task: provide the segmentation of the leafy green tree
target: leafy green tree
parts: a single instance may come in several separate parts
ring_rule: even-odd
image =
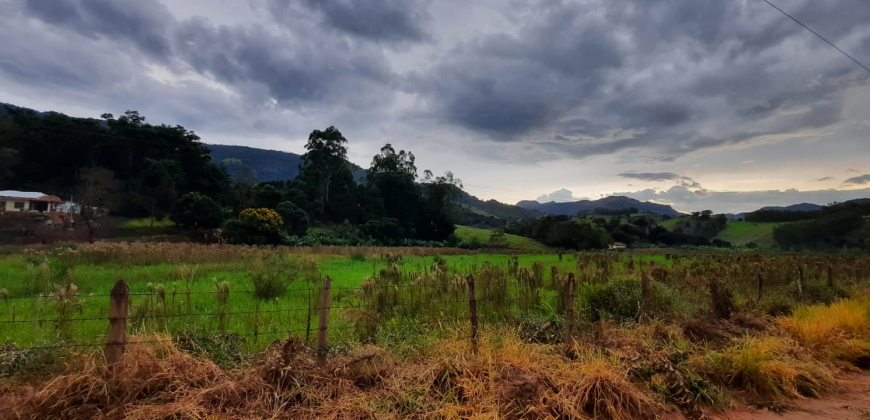
[[[176,183],[170,172],[170,168],[174,166],[174,161],[159,161],[151,159],[146,159],[146,168],[143,174],[142,179],[144,194],[150,203],[150,213],[152,228],[155,218],[162,218],[171,212],[174,207],[177,196]]]
[[[211,229],[219,227],[224,219],[224,214],[222,209],[216,202],[209,197],[197,192],[191,192],[183,196],[179,199],[171,218],[176,224],[192,228],[195,230],[201,229]]]
[[[278,189],[271,185],[265,184],[258,187],[254,201],[254,206],[260,208],[266,208],[273,209],[277,208],[278,204],[282,202],[283,198],[283,194]]]
[[[324,213],[335,190],[334,182],[337,178],[346,183],[344,172],[348,172],[352,181],[352,174],[349,167],[346,163],[347,153],[347,140],[337,128],[330,126],[325,131],[315,130],[309,135],[308,141],[305,147],[307,151],[302,157],[302,161],[300,165],[300,173],[298,178],[305,186],[309,200],[313,202],[319,202],[321,207],[318,212]]]
[[[116,179],[113,172],[105,168],[97,167],[81,169],[79,176],[76,198],[82,207],[81,214],[88,228],[88,242],[93,243],[94,239],[94,218],[100,209],[111,209],[116,201],[115,197],[121,183]]]
[[[427,170],[423,178],[422,189],[423,193],[416,230],[418,239],[437,241],[444,241],[452,236],[456,228],[455,223],[457,216],[456,206],[455,202],[459,197],[462,185],[461,180],[454,177],[453,173],[448,171],[442,176],[433,176],[432,172]]]
[[[304,236],[307,232],[309,225],[309,220],[307,215],[304,210],[292,202],[290,201],[285,201],[278,204],[276,208],[277,213],[282,217],[284,224],[284,230],[291,235]]]
[[[403,236],[412,236],[419,211],[419,204],[421,193],[418,186],[415,182],[417,175],[414,155],[410,152],[401,151],[397,153],[390,144],[386,144],[378,155],[374,156],[366,179],[372,191],[376,191],[380,198],[385,216],[397,220],[401,229],[406,232]]]
[[[491,232],[489,240],[489,245],[496,248],[507,248],[509,245],[506,235],[503,229],[496,229]]]

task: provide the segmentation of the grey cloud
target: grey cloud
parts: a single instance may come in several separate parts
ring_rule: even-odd
[[[105,38],[110,39],[121,39],[134,43],[138,48],[154,57],[163,58],[170,54],[170,42],[167,38],[168,28],[175,19],[161,2],[150,0],[143,0],[128,2],[105,0],[60,0],[56,1],[24,0],[25,9],[29,14],[50,24],[68,28],[85,36],[95,39]]]
[[[834,177],[826,176],[824,177],[822,177],[814,179],[811,181],[819,182],[823,182],[832,180],[836,179]]]
[[[176,70],[192,70],[227,85],[255,109],[273,100],[279,107],[306,113],[327,107],[362,109],[361,114],[369,114],[374,110],[381,110],[392,100],[394,75],[381,49],[341,36],[324,33],[315,24],[298,15],[292,24],[293,35],[278,34],[256,25],[215,25],[201,16],[179,21],[158,1],[119,2],[103,0],[61,0],[51,3],[64,13],[59,13],[38,0],[25,0],[23,10],[25,15],[90,38],[116,43],[118,50],[136,57],[136,49]],[[97,60],[96,64],[110,68],[115,65],[106,65]],[[43,77],[37,71],[30,78]],[[64,59],[57,57],[58,64]]]
[[[555,202],[571,202],[581,200],[574,197],[572,191],[563,188],[548,194],[543,195],[537,198],[537,201],[542,203]]]
[[[837,190],[831,189],[825,190],[803,191],[795,189],[736,192],[720,191],[706,191],[702,193],[694,192],[684,186],[676,186],[664,191],[657,191],[650,189],[632,192],[619,192],[612,195],[622,195],[642,200],[651,200],[657,202],[669,204],[681,211],[695,211],[710,209],[715,211],[732,213],[753,211],[765,206],[784,206],[799,203],[813,203],[823,205],[834,202],[841,202],[870,196],[870,189],[846,190]]]
[[[689,177],[672,172],[648,173],[625,172],[619,174],[620,177],[645,181],[672,181],[679,186],[686,188],[703,189],[701,184]]]
[[[452,123],[468,129],[489,133],[494,140],[514,140],[534,129],[544,127],[561,119],[571,107],[578,105],[597,92],[604,69],[620,66],[623,60],[618,41],[605,29],[604,24],[575,8],[546,8],[531,21],[520,25],[516,34],[501,33],[482,36],[454,48],[429,70],[410,74],[408,80],[408,89],[427,98],[434,111]]]
[[[628,172],[619,174],[620,177],[640,180],[647,181],[675,181],[680,179],[683,177],[680,175],[672,172],[650,173],[640,173]]]
[[[846,170],[846,173],[859,173],[860,171],[851,168]]]
[[[326,24],[346,33],[374,41],[391,43],[398,42],[419,42],[425,40],[429,37],[424,28],[424,24],[429,20],[429,14],[426,8],[428,1],[414,0],[340,0],[336,1],[302,0],[302,4],[309,9],[321,13],[323,20]],[[272,10],[286,10],[290,0],[273,0]]]
[[[846,59],[841,61],[835,53],[823,61],[816,57],[832,53],[830,48],[762,2],[611,1],[582,3],[544,2],[514,8],[518,30],[485,35],[458,46],[427,71],[413,73],[409,83],[431,109],[448,122],[481,134],[497,142],[525,142],[537,150],[536,156],[584,157],[640,150],[667,162],[700,150],[727,147],[743,147],[776,137],[778,141],[806,137],[811,129],[821,130],[840,123],[845,92],[856,86],[866,85],[869,78]],[[843,5],[832,7],[806,2],[789,6],[795,14],[809,17],[814,26],[831,30],[831,36],[870,41],[870,29],[865,24],[870,13],[854,0],[855,16],[842,13]],[[779,47],[797,45],[805,54],[786,53]],[[565,121],[595,121],[595,126],[570,124]],[[611,137],[612,132],[634,133],[630,136]]]
[[[844,184],[851,185],[859,185],[866,184],[870,183],[870,174],[866,174],[864,175],[858,176],[847,179],[844,182]]]

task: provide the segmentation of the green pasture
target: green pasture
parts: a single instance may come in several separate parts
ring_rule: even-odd
[[[457,226],[455,233],[460,240],[465,242],[469,242],[473,239],[485,247],[489,242],[493,230],[463,226]],[[549,251],[549,247],[532,239],[516,235],[505,234],[509,248],[514,249],[528,251]]]
[[[110,293],[116,281],[122,279],[129,283],[131,295],[129,307],[131,332],[166,332],[172,334],[193,331],[207,332],[211,334],[240,334],[252,348],[261,348],[273,340],[287,335],[289,330],[300,336],[313,335],[317,324],[316,302],[319,284],[303,278],[305,273],[288,269],[286,276],[289,282],[286,293],[275,299],[261,300],[251,294],[253,269],[249,262],[237,261],[197,264],[164,263],[145,265],[111,263],[71,265],[61,257],[36,258],[19,255],[0,256],[0,289],[5,289],[7,298],[0,301],[0,339],[23,347],[50,346],[59,343],[101,343],[105,341]],[[380,258],[356,256],[315,255],[317,270],[316,277],[330,276],[332,309],[330,330],[331,342],[356,339],[347,312],[361,305],[359,287],[367,276],[372,276],[392,264]],[[443,255],[450,272],[466,274],[480,268],[485,263],[506,267],[511,255],[505,254]],[[556,254],[518,255],[519,266],[529,268],[536,262],[542,263],[548,279],[550,266],[556,266],[560,272],[576,272],[576,255],[565,254],[561,262]],[[411,279],[418,273],[432,272],[436,259],[431,256],[406,256],[396,264]],[[58,285],[74,283],[78,291],[74,299],[66,300],[50,296],[44,290],[57,290]],[[225,303],[218,302],[216,283],[228,282],[230,293]],[[667,264],[663,255],[636,257]],[[297,260],[299,256],[283,255],[277,266]],[[164,289],[163,298],[157,291],[161,285]]]

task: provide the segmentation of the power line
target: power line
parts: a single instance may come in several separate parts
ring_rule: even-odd
[[[869,73],[870,73],[870,68],[869,68],[847,53],[838,47],[818,33],[789,14],[772,3],[768,0],[762,0],[766,3],[777,10],[797,23],[812,33],[838,51],[850,59]]]

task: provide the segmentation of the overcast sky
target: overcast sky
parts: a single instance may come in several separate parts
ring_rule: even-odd
[[[154,123],[180,124],[197,132],[208,143],[237,144],[301,153],[308,133],[334,124],[349,139],[350,159],[365,168],[384,142],[415,153],[419,169],[456,172],[472,195],[513,203],[522,199],[569,200],[619,194],[671,204],[679,210],[750,211],[764,205],[838,201],[870,195],[870,74],[761,0],[593,0],[589,1],[447,0],[0,0],[0,101],[84,118],[136,109]],[[772,0],[777,5],[870,67],[870,4],[865,0]]]

